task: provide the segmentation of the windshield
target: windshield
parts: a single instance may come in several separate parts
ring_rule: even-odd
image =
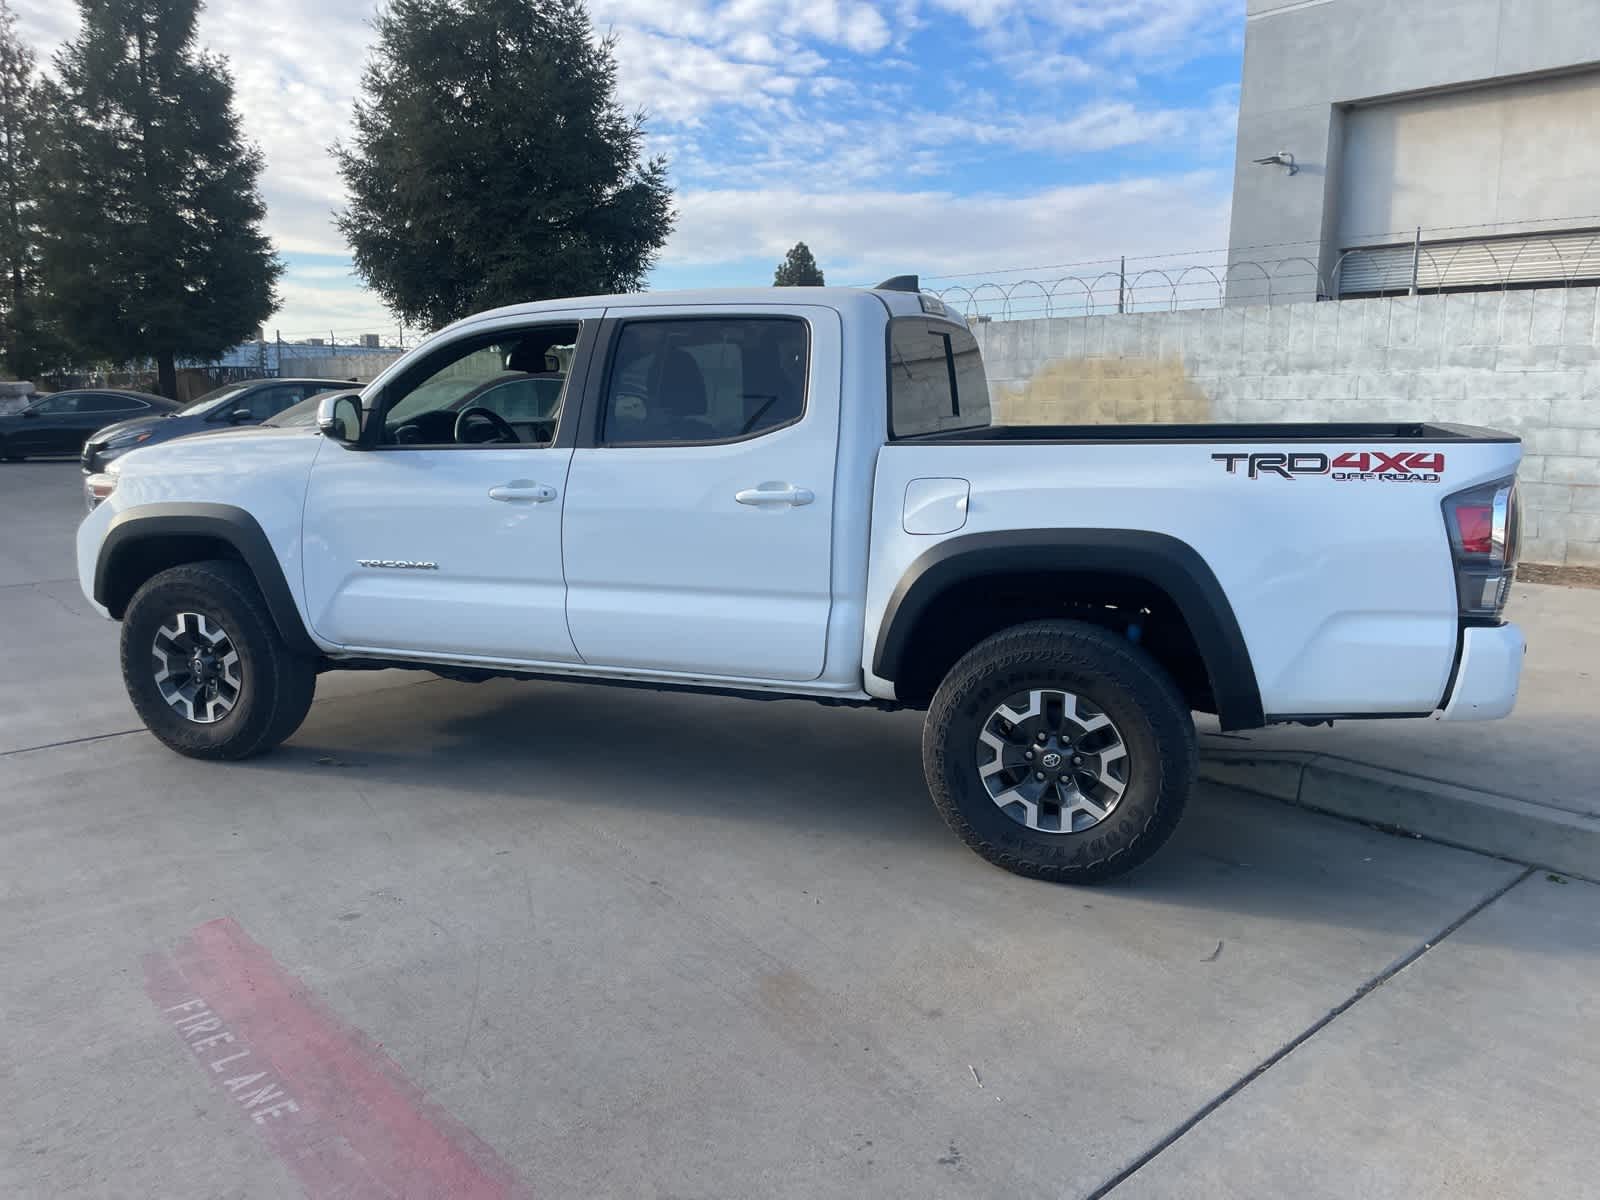
[[[247,385],[227,384],[212,390],[176,410],[173,415],[200,415],[219,407],[222,403],[244,391]]]

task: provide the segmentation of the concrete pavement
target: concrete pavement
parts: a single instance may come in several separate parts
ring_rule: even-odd
[[[1409,1200],[1415,1196],[1519,1197],[1595,1195],[1593,1139],[1600,1052],[1592,1033],[1600,1013],[1594,986],[1600,938],[1595,916],[1600,887],[1534,874],[1466,923],[1445,942],[1290,1055],[1254,1085],[1185,1136],[1117,1193],[1118,1198],[1292,1196],[1307,1200]]]
[[[176,758],[135,727],[117,679],[114,627],[84,615],[69,576],[76,468],[32,463],[0,470],[0,936],[5,946],[0,1049],[0,1194],[188,1197],[364,1194],[618,1196],[1042,1196],[1359,1194],[1441,1196],[1579,1194],[1588,1176],[1572,1151],[1600,1115],[1594,1056],[1579,1043],[1600,978],[1596,888],[1211,786],[1167,849],[1135,877],[1092,891],[1038,885],[987,867],[943,828],[921,788],[916,716],[507,681],[472,687],[402,672],[325,678],[309,721],[283,751],[253,763],[218,767]],[[1484,1143],[1513,1147],[1484,1168]]]

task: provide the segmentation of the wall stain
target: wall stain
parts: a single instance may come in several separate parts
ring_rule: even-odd
[[[1025,383],[1001,385],[998,398],[1000,418],[1004,423],[1022,425],[1055,424],[1080,425],[1134,423],[1202,423],[1225,419],[1215,412],[1212,400],[1187,376],[1181,356],[1158,358],[1054,358],[1043,363]]]

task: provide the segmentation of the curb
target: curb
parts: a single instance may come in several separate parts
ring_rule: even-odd
[[[1199,778],[1319,811],[1600,883],[1600,815],[1573,813],[1519,799],[1330,756],[1300,751],[1237,750],[1202,748]]]
[[[1522,563],[1516,568],[1516,581],[1520,582],[1600,588],[1600,566]]]

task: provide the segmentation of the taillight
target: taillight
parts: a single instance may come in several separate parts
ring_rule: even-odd
[[[1464,620],[1498,620],[1507,602],[1520,548],[1520,514],[1514,477],[1448,496],[1442,503],[1455,566],[1459,613]]]

